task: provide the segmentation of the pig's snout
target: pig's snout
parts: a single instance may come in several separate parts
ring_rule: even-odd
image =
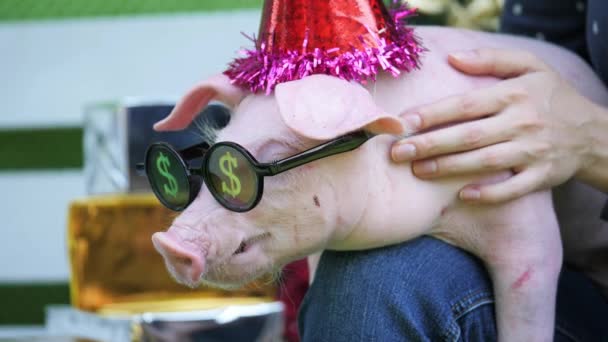
[[[153,234],[152,239],[154,245],[156,249],[163,257],[170,273],[175,277],[177,281],[191,287],[197,286],[205,269],[205,255],[200,250],[196,250],[187,244],[178,242],[173,236],[168,233],[162,232]]]

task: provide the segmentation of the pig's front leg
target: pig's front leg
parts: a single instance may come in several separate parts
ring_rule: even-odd
[[[532,194],[505,204],[489,206],[472,206],[460,203],[446,210],[441,218],[439,228],[434,230],[433,235],[467,250],[480,257],[486,265],[493,282],[499,341],[553,341],[557,284],[562,261],[562,250],[558,224],[554,212],[549,191]]]

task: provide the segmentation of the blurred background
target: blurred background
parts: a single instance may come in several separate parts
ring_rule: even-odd
[[[43,322],[43,306],[48,302],[69,303],[69,267],[66,240],[69,201],[85,196],[85,182],[83,174],[83,109],[88,105],[105,101],[113,101],[130,96],[174,100],[195,82],[223,69],[239,47],[250,45],[240,32],[252,33],[257,31],[261,0],[183,1],[81,0],[0,0],[0,136],[0,188],[4,195],[0,202],[0,217],[4,217],[0,231],[0,301],[3,305],[0,311],[0,325],[39,324]]]
[[[183,0],[177,1],[143,0],[0,0],[0,156],[0,216],[2,220],[0,232],[0,326],[39,325],[44,323],[44,307],[50,303],[70,303],[70,266],[67,243],[68,207],[74,199],[86,197],[83,142],[83,112],[87,106],[130,98],[163,100],[170,103],[197,81],[223,70],[240,47],[250,47],[250,43],[241,33],[257,33],[262,0]],[[435,0],[419,0],[410,2],[421,9],[421,15],[414,20],[418,24],[445,24],[491,30],[496,28],[500,0],[461,1]]]

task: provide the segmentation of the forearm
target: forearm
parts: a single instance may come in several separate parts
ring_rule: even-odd
[[[582,167],[576,175],[576,178],[604,192],[608,192],[608,108],[592,104],[592,118],[584,128],[588,133],[590,144],[586,161]]]

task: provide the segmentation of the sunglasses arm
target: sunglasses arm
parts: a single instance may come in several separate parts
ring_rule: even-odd
[[[365,131],[357,131],[352,133],[345,135],[295,155],[272,163],[264,164],[260,164],[258,171],[264,175],[272,176],[289,170],[294,168],[314,161],[320,159],[334,155],[354,150],[376,135]]]

